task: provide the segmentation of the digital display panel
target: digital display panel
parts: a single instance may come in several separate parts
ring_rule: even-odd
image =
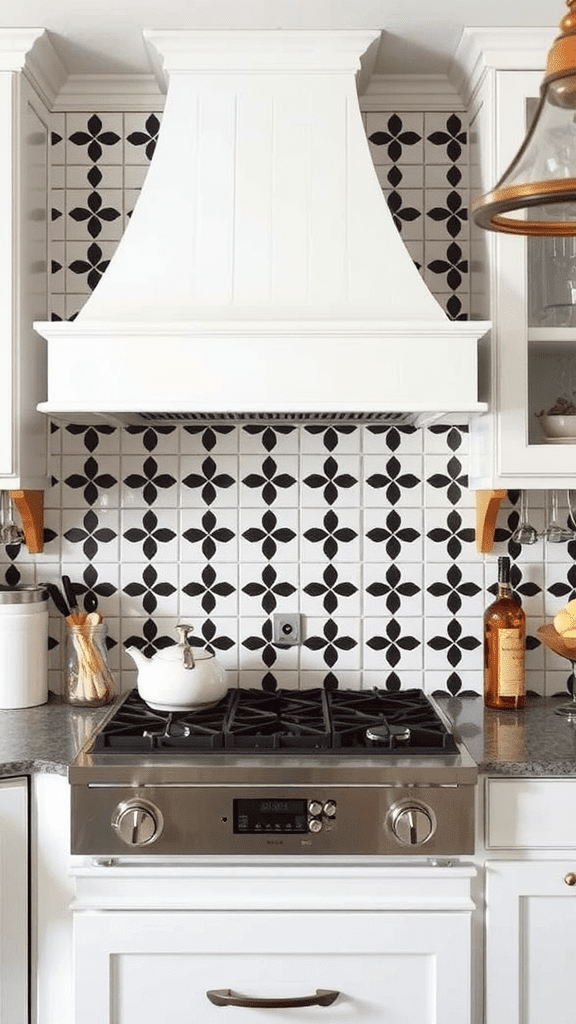
[[[275,798],[261,798],[257,799],[234,799],[234,834],[303,834],[308,832],[307,800]]]

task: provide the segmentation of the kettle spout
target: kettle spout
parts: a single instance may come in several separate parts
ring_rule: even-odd
[[[143,667],[148,663],[150,659],[146,658],[139,649],[139,648],[135,646],[131,646],[125,648],[126,653],[131,657],[139,668]]]

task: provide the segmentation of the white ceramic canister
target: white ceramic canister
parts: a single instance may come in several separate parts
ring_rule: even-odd
[[[0,585],[0,709],[16,709],[36,706],[47,702],[48,696],[47,667],[48,637],[48,593],[41,587]]]

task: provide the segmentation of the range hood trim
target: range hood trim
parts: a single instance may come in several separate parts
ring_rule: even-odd
[[[423,340],[445,337],[452,342],[461,338],[464,343],[467,339],[480,340],[492,327],[491,321],[479,320],[456,321],[404,320],[385,319],[368,315],[362,318],[340,316],[336,319],[322,317],[316,318],[293,316],[282,319],[266,317],[240,319],[235,315],[230,319],[215,317],[185,321],[116,321],[111,322],[71,321],[37,321],[32,325],[43,337],[65,341],[69,338],[81,341],[99,338],[124,337],[145,337],[156,338],[162,336],[196,339],[202,336],[238,336],[248,337],[274,334],[274,336],[330,335],[335,337],[380,338],[384,341],[391,338],[417,338]]]
[[[367,318],[363,320],[210,321],[158,324],[55,322],[36,323],[35,328],[49,340],[48,378],[50,399],[38,408],[52,416],[95,411],[97,415],[140,413],[246,414],[344,414],[353,416],[392,413],[486,412],[486,405],[477,400],[477,341],[490,327],[489,321],[452,322],[388,321]],[[82,355],[88,350],[99,354],[91,366],[90,390],[84,403],[76,398],[86,393],[86,371]],[[403,350],[404,359],[397,360],[398,350]]]
[[[165,30],[143,29],[142,34],[151,64],[160,86],[167,91],[170,75],[181,72],[219,72],[244,71],[248,65],[252,71],[276,74],[311,72],[322,74],[341,73],[346,75],[361,70],[361,58],[371,45],[381,38],[381,29],[353,30]],[[279,37],[282,41],[282,49],[278,48]]]

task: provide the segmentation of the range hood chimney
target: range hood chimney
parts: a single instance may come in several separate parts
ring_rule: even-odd
[[[423,282],[396,230],[376,176],[362,123],[354,80],[362,54],[380,33],[361,31],[277,31],[146,31],[145,40],[169,88],[157,147],[132,218],[103,278],[73,322],[42,322],[34,326],[48,340],[48,400],[38,408],[55,417],[92,419],[94,415],[130,422],[231,417],[397,419],[485,411],[477,396],[477,343],[490,324],[450,321]]]

